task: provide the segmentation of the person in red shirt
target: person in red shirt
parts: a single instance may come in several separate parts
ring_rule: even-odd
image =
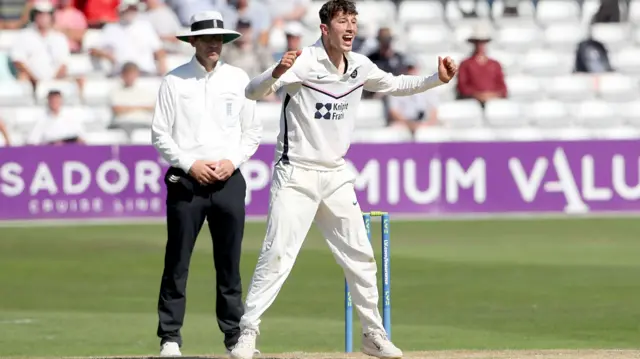
[[[474,48],[472,55],[460,63],[457,88],[458,99],[464,99],[473,98],[479,101],[482,105],[489,100],[499,98],[507,98],[507,90],[501,65],[495,60],[488,57],[486,53],[487,44],[491,39],[490,30],[486,25],[481,25],[475,28],[473,35],[467,40],[473,44]]]

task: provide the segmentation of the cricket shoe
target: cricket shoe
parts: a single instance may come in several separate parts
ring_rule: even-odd
[[[257,330],[249,329],[244,329],[241,333],[237,343],[233,348],[230,353],[230,357],[234,359],[252,359],[256,353],[260,353],[256,349]]]
[[[161,347],[160,356],[163,357],[178,357],[182,356],[178,343],[174,342],[165,342]]]
[[[400,359],[403,355],[402,351],[393,344],[387,337],[386,333],[378,331],[374,331],[364,334],[362,342],[362,353],[382,359]]]

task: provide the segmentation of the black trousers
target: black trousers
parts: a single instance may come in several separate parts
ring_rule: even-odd
[[[216,273],[216,314],[219,327],[224,334],[224,343],[228,350],[236,344],[240,334],[239,323],[244,311],[240,270],[241,243],[243,237],[245,217],[245,200],[246,182],[240,171],[236,170],[230,178],[226,181],[203,186],[179,169],[170,168],[165,176],[165,182],[167,189],[167,238],[164,266],[158,303],[159,326],[156,333],[161,339],[161,345],[168,341],[176,342],[182,347],[180,330],[183,324],[186,306],[186,288],[191,256],[198,235],[206,217],[213,242],[213,256]]]

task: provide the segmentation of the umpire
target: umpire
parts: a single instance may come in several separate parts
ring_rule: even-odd
[[[242,287],[239,267],[245,218],[245,200],[246,182],[238,167],[254,154],[261,140],[262,127],[254,115],[255,102],[244,98],[244,90],[250,79],[243,70],[219,61],[223,44],[232,42],[240,37],[239,33],[225,29],[221,13],[210,11],[192,15],[190,30],[178,36],[180,40],[190,43],[196,52],[191,61],[176,68],[164,77],[159,91],[152,123],[152,144],[171,165],[164,178],[167,189],[166,210],[168,235],[158,305],[159,325],[156,333],[161,339],[161,356],[181,356],[182,339],[180,332],[184,320],[186,304],[186,287],[190,260],[196,239],[206,219],[212,236],[217,289],[216,312],[219,328],[224,334],[224,343],[228,351],[232,349],[239,337],[239,322],[243,314]]]

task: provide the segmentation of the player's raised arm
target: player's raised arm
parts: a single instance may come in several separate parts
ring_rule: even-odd
[[[295,72],[292,68],[296,62],[297,58],[301,55],[302,51],[300,50],[286,52],[278,63],[273,65],[261,74],[253,78],[245,89],[245,96],[249,99],[256,101],[261,99],[277,91],[280,87],[300,81]]]
[[[385,93],[395,96],[407,96],[422,92],[447,83],[454,77],[457,72],[457,66],[453,60],[449,57],[444,58],[438,57],[438,71],[430,76],[415,76],[403,75],[395,76],[378,68],[375,64],[371,63],[371,67],[364,85],[364,89],[371,92],[376,92]]]

